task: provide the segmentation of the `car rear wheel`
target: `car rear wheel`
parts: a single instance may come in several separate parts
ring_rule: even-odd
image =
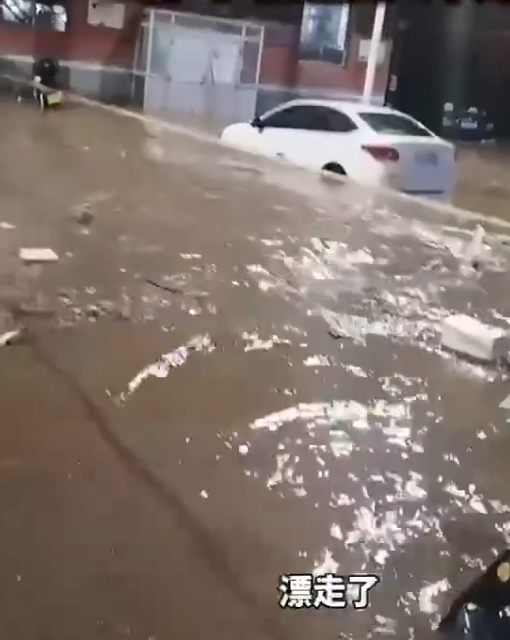
[[[333,162],[329,163],[328,163],[322,167],[322,171],[325,172],[332,173],[338,175],[346,176],[347,175],[344,169],[340,164]]]

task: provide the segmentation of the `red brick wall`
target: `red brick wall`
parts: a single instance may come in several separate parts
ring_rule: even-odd
[[[87,25],[87,2],[76,0],[68,8],[68,30],[64,33],[45,31],[36,31],[26,27],[0,22],[0,52],[7,54],[22,55],[53,55],[62,60],[80,60],[93,61],[116,65],[131,65],[133,58],[140,22],[142,10],[139,5],[133,4],[127,5],[125,27],[121,30]]]
[[[0,52],[17,55],[54,55],[62,60],[92,61],[121,66],[131,66],[133,58],[141,20],[142,8],[137,4],[128,4],[126,8],[126,22],[123,31],[87,25],[87,2],[82,0],[69,1],[69,27],[66,33],[36,31],[28,28],[0,22]],[[261,62],[260,83],[288,87],[297,86],[361,93],[363,86],[366,64],[358,61],[359,36],[354,35],[350,40],[350,48],[345,67],[326,62],[297,60],[299,36],[299,28],[287,25],[270,25],[266,27],[264,46]],[[388,46],[385,63],[377,68],[375,87],[375,92],[384,92],[387,81],[390,51]]]
[[[350,45],[345,66],[340,66],[329,62],[301,60],[298,63],[297,82],[300,87],[325,88],[357,94],[362,94],[366,70],[366,62],[358,60],[358,54],[360,37],[354,34],[350,41]],[[391,48],[388,44],[384,62],[377,67],[374,88],[374,93],[384,93],[387,85]]]
[[[297,60],[297,48],[292,46],[288,43],[280,44],[269,43],[264,48],[261,64],[261,71],[260,82],[267,84],[281,84],[285,86],[298,86],[308,88],[316,88],[358,94],[362,93],[366,69],[366,62],[358,61],[358,53],[360,36],[354,34],[351,40],[346,65],[342,66],[332,63],[320,61]],[[375,80],[374,93],[385,93],[388,78],[391,47],[388,43],[384,62],[377,67]]]
[[[264,46],[261,63],[260,78],[260,82],[264,84],[290,86],[294,85],[297,68],[297,56],[295,50],[286,46],[274,45]]]
[[[287,25],[266,25],[265,29],[259,81],[264,84],[290,86],[294,85],[296,77],[300,28],[295,26]]]

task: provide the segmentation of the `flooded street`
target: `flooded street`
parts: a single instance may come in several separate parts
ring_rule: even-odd
[[[449,582],[453,592],[476,575],[480,561],[487,563],[510,535],[509,414],[498,406],[510,392],[508,373],[471,364],[438,350],[438,323],[452,312],[468,313],[504,327],[510,324],[508,227],[489,223],[491,252],[481,272],[463,268],[461,258],[477,221],[340,183],[223,149],[211,141],[77,104],[43,117],[30,105],[4,101],[0,106],[0,330],[27,326],[23,341],[0,349],[0,617],[4,636],[10,640],[120,638],[155,640],[208,637],[293,640],[378,637],[429,639]],[[279,574],[367,572],[381,577],[368,610],[287,610],[279,608]],[[49,247],[60,256],[55,264],[23,266],[17,254],[21,247]]]

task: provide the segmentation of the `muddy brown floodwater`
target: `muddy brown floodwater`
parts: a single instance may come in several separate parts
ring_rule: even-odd
[[[502,547],[510,530],[509,415],[498,406],[510,391],[506,373],[464,362],[437,350],[437,322],[456,309],[505,326],[509,323],[508,275],[510,264],[505,225],[489,224],[491,251],[480,273],[462,269],[460,257],[476,223],[402,200],[375,195],[360,187],[321,182],[318,177],[234,153],[209,142],[78,105],[43,118],[32,106],[6,101],[0,105],[0,305],[3,330],[26,325],[24,340],[0,350],[0,629],[9,640],[120,638],[143,640],[229,638],[296,640],[376,637],[429,638],[448,582],[453,593]],[[278,574],[374,572],[381,577],[368,610],[286,610],[278,608]],[[16,256],[20,247],[51,247],[61,257],[56,264],[23,267]]]

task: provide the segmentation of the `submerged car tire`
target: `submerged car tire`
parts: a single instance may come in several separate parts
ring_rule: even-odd
[[[329,163],[328,163],[322,167],[322,171],[324,172],[336,174],[336,175],[347,176],[347,175],[344,169],[340,164],[333,162]]]

